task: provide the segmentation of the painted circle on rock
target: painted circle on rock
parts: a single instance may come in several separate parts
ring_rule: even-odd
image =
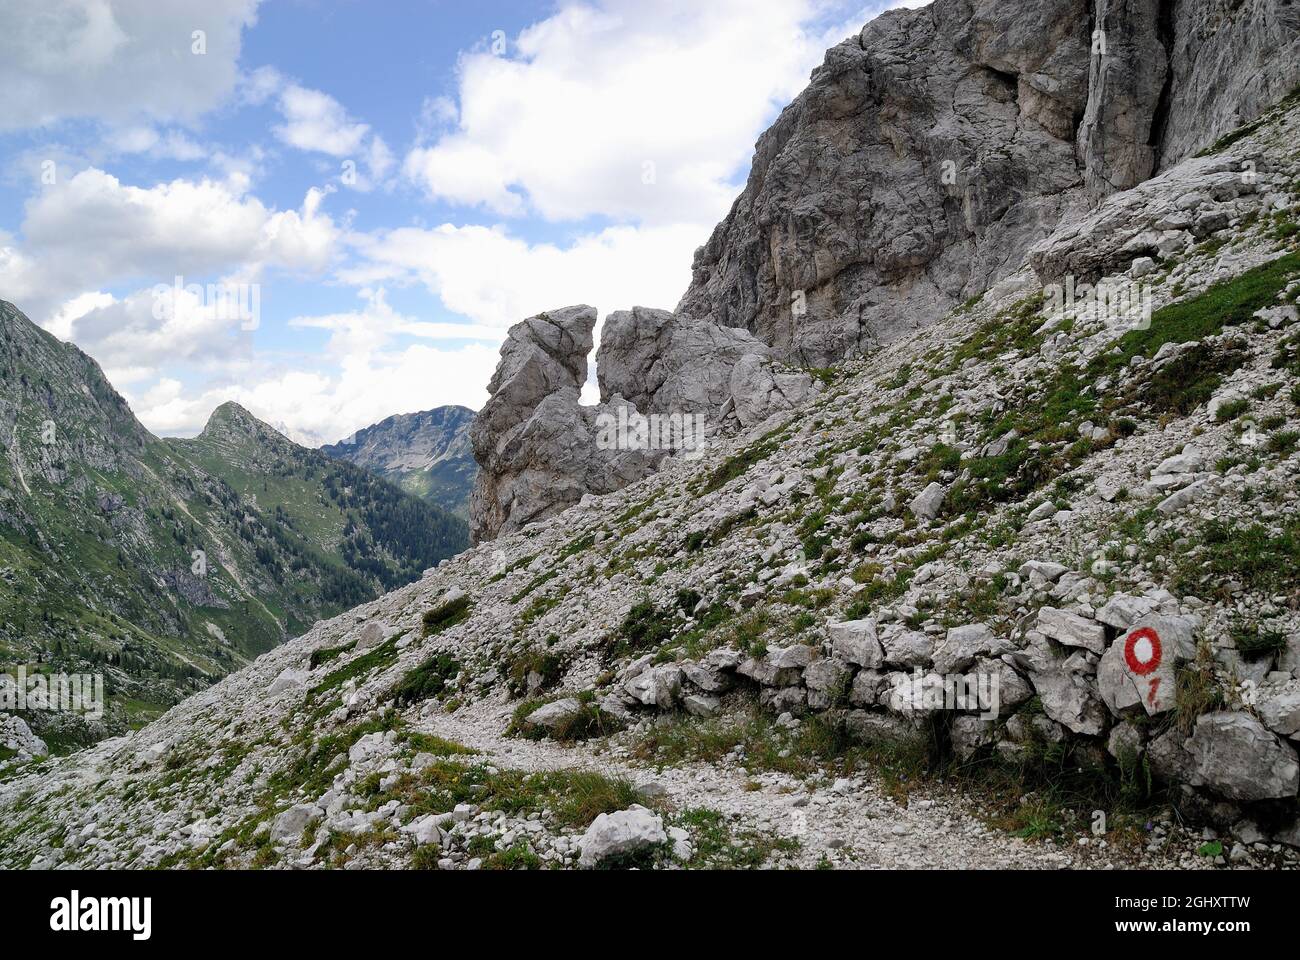
[[[1125,642],[1124,655],[1127,666],[1136,676],[1145,676],[1157,670],[1162,661],[1162,646],[1159,636],[1155,630],[1150,628],[1144,628],[1131,633]]]

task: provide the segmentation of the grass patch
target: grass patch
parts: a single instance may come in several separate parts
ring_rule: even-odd
[[[710,475],[702,493],[712,493],[745,474],[755,465],[767,459],[779,448],[782,436],[786,428],[782,426],[775,429],[749,447],[728,459]]]
[[[1228,401],[1220,405],[1216,414],[1216,422],[1223,423],[1235,420],[1250,409],[1250,404],[1248,400],[1241,398]]]
[[[438,698],[445,690],[449,682],[459,675],[462,669],[459,661],[447,654],[440,654],[406,674],[393,690],[393,700],[399,707]]]
[[[483,860],[482,869],[493,871],[507,871],[520,870],[533,871],[543,869],[544,863],[541,858],[531,851],[523,841],[519,841],[506,850],[495,852]]]
[[[341,687],[350,680],[361,678],[387,666],[397,659],[398,652],[396,644],[399,637],[393,637],[374,649],[358,657],[342,667],[329,673],[311,692],[312,697],[318,697],[325,693]]]
[[[658,721],[633,747],[634,756],[665,767],[690,762],[716,763],[740,748],[740,762],[750,772],[769,771],[804,777],[825,765],[832,765],[844,773],[871,769],[883,774],[887,782],[915,775],[927,751],[920,743],[864,743],[852,738],[836,714],[817,714],[805,719],[794,731],[776,725],[774,719],[756,706],[729,715],[704,719],[678,715]]]
[[[1247,362],[1248,356],[1244,343],[1234,342],[1226,346],[1202,343],[1186,351],[1150,375],[1134,383],[1124,398],[1129,402],[1141,402],[1155,412],[1185,415],[1210,400],[1226,376],[1234,372]]]
[[[463,595],[427,611],[423,618],[424,634],[426,638],[440,633],[463,622],[469,618],[473,607],[472,601],[468,595]]]
[[[555,702],[555,698],[541,698],[524,701],[517,707],[507,728],[506,735],[535,740],[549,739],[566,743],[584,742],[596,738],[608,736],[622,729],[622,724],[614,717],[601,710],[590,691],[585,691],[574,698],[580,703],[578,711],[549,728],[527,723],[528,717],[545,705]]]
[[[351,747],[365,735],[394,729],[400,721],[394,711],[387,711],[383,717],[354,726],[340,733],[324,736],[305,745],[305,749],[291,765],[276,771],[270,778],[269,784],[271,795],[279,797],[298,791],[310,798],[318,797],[331,787],[335,775],[348,765],[347,754]]]
[[[310,663],[310,669],[314,670],[321,666],[331,662],[354,649],[356,645],[356,641],[338,647],[316,650],[311,654]]]
[[[1106,365],[1113,370],[1126,366],[1134,356],[1152,357],[1164,344],[1197,341],[1220,332],[1225,328],[1250,322],[1257,311],[1274,304],[1279,294],[1300,271],[1300,254],[1293,253],[1216,284],[1192,299],[1167,305],[1154,313],[1148,329],[1131,331],[1118,341],[1119,354],[1105,357]]]
[[[1263,593],[1295,591],[1300,588],[1300,521],[1293,520],[1276,535],[1261,524],[1242,525],[1215,519],[1201,527],[1201,548],[1185,556],[1175,574],[1175,590],[1205,596],[1206,592],[1219,599],[1231,599],[1230,582],[1239,582],[1248,589]]]
[[[547,650],[533,649],[520,654],[509,662],[506,673],[508,687],[513,697],[519,697],[548,689],[556,685],[562,678],[567,661],[565,657]],[[530,683],[530,677],[536,677],[536,680]]]
[[[793,852],[799,849],[800,842],[792,837],[782,837],[755,831],[735,831],[721,812],[706,808],[687,808],[674,818],[674,825],[684,827],[690,834],[694,855],[690,865],[696,869],[759,869],[777,852]]]
[[[468,756],[478,755],[480,751],[434,735],[415,732],[406,734],[403,741],[416,753],[428,753],[437,757]]]
[[[1098,765],[1096,757],[1084,750],[1084,743],[1051,743],[1035,730],[1018,758],[1008,759],[995,755],[961,763],[951,759],[944,770],[946,780],[955,782],[978,802],[988,823],[1023,839],[1068,844],[1070,835],[1088,831],[1094,809],[1106,811],[1108,841],[1113,845],[1145,843],[1141,825],[1150,819],[1162,801],[1144,757],[1130,756]]]
[[[658,608],[651,600],[646,599],[636,604],[628,613],[609,646],[610,656],[617,658],[659,647],[673,637],[676,613]]]
[[[1283,431],[1271,435],[1265,446],[1266,452],[1282,457],[1289,457],[1300,445],[1300,431]]]
[[[602,813],[611,813],[646,801],[629,781],[588,771],[564,770],[530,774],[515,770],[502,770],[485,763],[469,763],[452,759],[435,761],[418,774],[403,776],[391,790],[377,794],[371,801],[376,808],[393,799],[410,805],[415,817],[454,809],[457,804],[472,803],[485,810],[502,812],[514,816],[551,811],[557,824],[563,827],[583,829]]]
[[[1214,654],[1210,647],[1203,643],[1198,648],[1196,658],[1190,663],[1181,665],[1177,668],[1175,706],[1172,723],[1185,735],[1191,734],[1200,715],[1223,708],[1225,700],[1215,674]]]
[[[1257,661],[1279,654],[1285,650],[1288,644],[1287,635],[1282,631],[1263,628],[1257,624],[1237,623],[1229,630],[1236,650],[1247,660]]]

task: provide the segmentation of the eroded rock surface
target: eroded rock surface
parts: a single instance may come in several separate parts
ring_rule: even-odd
[[[784,358],[819,366],[896,339],[1012,273],[1030,247],[1101,197],[1136,186],[1257,116],[1300,83],[1300,14],[1283,0],[1169,4],[1154,0],[1032,0],[1011,5],[989,0],[941,0],[918,10],[893,10],[868,23],[859,36],[832,48],[806,90],[759,140],[747,188],[695,259],[693,281],[678,312],[749,330]]]
[[[602,402],[594,407],[580,404],[597,315],[595,308],[580,305],[530,318],[512,329],[489,389],[492,396],[473,426],[474,453],[481,469],[470,508],[476,543],[569,508],[587,494],[608,494],[648,475],[671,453],[696,454],[708,438],[726,427],[751,428],[818,395],[820,384],[810,375],[773,359],[769,348],[746,331],[720,326],[707,319],[683,318],[666,311],[641,308],[613,313],[605,321],[597,364]],[[643,433],[634,428],[637,420],[648,426]],[[650,426],[647,417],[661,417]]]
[[[576,306],[531,318],[513,327],[501,351],[501,361],[488,389],[492,395],[473,425],[471,436],[480,470],[471,501],[472,535],[476,543],[517,529],[578,503],[584,495],[611,493],[649,474],[666,454],[665,450],[604,448],[597,444],[598,418],[628,406],[619,397],[597,407],[584,407],[580,402],[598,312],[592,307]]]

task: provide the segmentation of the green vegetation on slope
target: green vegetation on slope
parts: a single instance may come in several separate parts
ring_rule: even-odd
[[[196,441],[159,441],[139,424],[92,359],[37,328],[10,304],[0,302],[0,434],[7,438],[0,464],[0,671],[26,665],[30,671],[103,674],[110,711],[102,724],[36,715],[26,718],[58,746],[73,745],[134,726],[310,625],[419,577],[424,569],[460,551],[468,541],[465,524],[353,466],[296,446],[235,406],[223,407]]]

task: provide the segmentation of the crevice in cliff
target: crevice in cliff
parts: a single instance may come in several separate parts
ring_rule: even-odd
[[[1157,34],[1165,55],[1166,72],[1162,89],[1153,116],[1148,144],[1152,150],[1152,177],[1160,172],[1162,165],[1162,146],[1172,107],[1172,91],[1174,79],[1173,53],[1175,40],[1174,13],[1178,0],[1160,0],[1157,15]]]
[[[1073,140],[1077,148],[1081,143],[1081,131],[1087,115],[1087,104],[1088,96],[1084,96],[1082,103],[1073,115]],[[1100,0],[1094,0],[1088,6],[1088,41],[1091,45],[1098,29],[1098,19],[1097,4]],[[1095,64],[1090,56],[1087,82],[1089,95],[1096,80]],[[1080,150],[1076,148],[1076,166],[1080,172],[1084,171],[1086,165]]]
[[[1013,72],[996,68],[986,64],[976,64],[977,68],[983,70],[989,78],[1003,87],[1006,92],[1008,102],[1019,102],[1019,75]]]

